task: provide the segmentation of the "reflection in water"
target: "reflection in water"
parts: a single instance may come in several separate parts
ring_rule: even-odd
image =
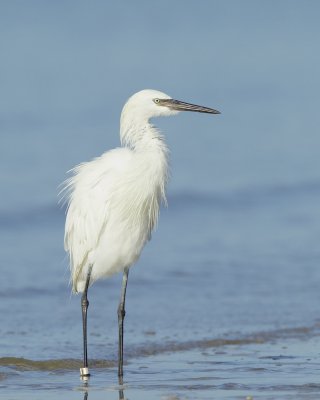
[[[119,389],[119,400],[125,400],[124,394],[124,390],[123,389]]]
[[[123,400],[125,399],[124,396],[124,390],[122,389],[123,385],[123,378],[124,377],[120,376],[118,378],[119,388],[120,386],[119,391],[119,400]]]
[[[88,400],[88,388],[89,378],[87,377],[82,377],[83,385],[85,391],[84,394],[83,400]],[[120,387],[118,391],[119,393],[119,400],[126,400],[124,396],[123,382],[123,378],[121,377],[119,377],[119,387]]]
[[[84,396],[83,400],[87,400],[88,398],[88,393],[87,388],[88,390],[89,377],[87,376],[82,376],[80,377],[83,382],[83,386],[85,390]]]
[[[119,400],[125,400],[124,394],[124,390],[123,389],[119,389]],[[88,398],[88,393],[86,390],[84,394],[83,400],[87,400]]]

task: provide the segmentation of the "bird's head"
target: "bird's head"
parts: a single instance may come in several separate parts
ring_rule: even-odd
[[[213,114],[220,114],[220,112],[214,109],[193,104],[188,103],[173,99],[166,94],[155,90],[146,89],[136,93],[129,98],[124,107],[122,113],[122,118],[129,115],[142,120],[148,120],[154,117],[175,115],[181,111],[189,111]]]

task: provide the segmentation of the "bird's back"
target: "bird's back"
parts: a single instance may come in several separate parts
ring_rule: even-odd
[[[66,190],[69,194],[69,202],[65,230],[65,248],[69,253],[70,257],[71,279],[74,291],[78,292],[83,290],[89,264],[93,264],[91,283],[102,277],[106,277],[121,271],[126,267],[132,265],[138,258],[145,243],[150,236],[152,230],[157,221],[160,203],[165,197],[165,186],[167,178],[167,169],[166,158],[158,154],[144,154],[125,148],[118,148],[104,153],[101,157],[80,165],[73,170],[74,175],[65,183]]]

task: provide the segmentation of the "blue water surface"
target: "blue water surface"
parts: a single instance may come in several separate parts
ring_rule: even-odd
[[[293,345],[298,354],[310,353],[310,332],[319,322],[320,157],[319,70],[319,3],[315,1],[268,1],[204,1],[192,4],[180,1],[116,3],[94,1],[42,2],[32,0],[27,2],[3,2],[0,6],[1,85],[0,102],[0,180],[2,189],[0,199],[0,316],[1,357],[24,358],[30,360],[81,359],[80,298],[70,294],[68,264],[63,248],[64,209],[58,202],[59,186],[70,168],[119,145],[119,116],[124,102],[135,91],[146,88],[160,89],[177,99],[213,107],[222,112],[217,116],[190,113],[153,121],[164,133],[170,149],[172,175],[168,189],[169,208],[162,209],[159,227],[130,273],[126,317],[126,353],[130,367],[148,352],[158,354],[163,364],[166,350],[181,369],[181,362],[174,358],[174,345],[229,338],[240,340],[256,333],[281,332],[284,341],[288,340],[285,329],[305,328],[308,334]],[[89,328],[89,357],[116,361],[117,309],[121,277],[116,276],[109,280],[97,283],[90,291]],[[273,380],[273,365],[265,369],[264,382],[270,390]],[[317,384],[313,375],[299,371],[302,384]],[[17,379],[9,388],[15,397],[20,383]],[[243,376],[247,390],[240,393],[250,395],[250,378]],[[195,345],[191,344],[188,354],[180,357],[193,357]],[[156,377],[166,377],[164,363]],[[310,368],[319,369],[320,360],[316,358]],[[195,398],[188,391],[180,398]],[[288,369],[282,382],[293,372]],[[300,391],[290,388],[289,396]],[[202,398],[213,398],[205,391]],[[233,372],[225,368],[228,379]],[[318,389],[309,396],[319,396]],[[191,369],[185,375],[192,378]],[[162,395],[157,390],[154,399]]]

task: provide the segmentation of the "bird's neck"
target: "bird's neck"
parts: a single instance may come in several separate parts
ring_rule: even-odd
[[[155,203],[154,203],[152,207],[155,213],[153,216],[153,224],[156,223],[160,202],[166,203],[166,186],[169,174],[168,157],[169,152],[163,137],[156,127],[150,124],[148,120],[143,123],[139,120],[138,124],[131,120],[129,123],[124,119],[121,120],[120,134],[122,146],[129,148],[132,150],[143,167],[144,172],[143,177],[144,183],[147,179],[149,188],[154,191],[151,197]]]
[[[122,118],[120,128],[120,135],[121,143],[123,147],[127,147],[135,151],[144,152],[153,152],[153,151],[167,154],[168,150],[163,137],[157,128],[151,124],[148,120],[143,121],[139,120],[139,121],[123,119]]]

